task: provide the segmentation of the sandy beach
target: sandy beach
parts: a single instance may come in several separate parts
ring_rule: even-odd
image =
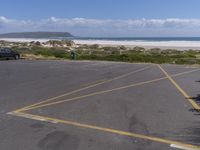
[[[105,46],[118,46],[122,45],[128,47],[133,47],[138,46],[143,47],[148,49],[149,48],[153,48],[170,49],[175,49],[182,50],[195,49],[200,50],[200,41],[121,41],[103,40],[75,40],[73,41],[77,44],[86,44],[88,45],[97,44]]]
[[[191,49],[200,50],[200,41],[153,41],[135,40],[123,40],[125,41],[119,40],[89,40],[77,39],[72,40],[78,45],[83,44],[91,45],[96,44],[103,46],[120,46],[122,45],[126,47],[134,47],[138,46],[143,47],[148,49],[151,48],[171,49],[183,50],[187,50]],[[53,39],[38,39],[20,38],[0,38],[0,40],[3,40],[13,42],[29,42],[33,41],[46,42]],[[54,39],[57,40],[59,39]]]

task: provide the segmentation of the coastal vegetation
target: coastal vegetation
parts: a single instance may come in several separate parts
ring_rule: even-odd
[[[156,48],[146,49],[142,47],[138,47],[112,46],[103,46],[95,44],[93,45],[77,45],[72,41],[64,40],[60,41],[50,40],[52,41],[42,42],[12,42],[0,41],[0,47],[10,47],[15,50],[21,53],[22,57],[27,58],[31,56],[35,56],[35,58],[46,59],[52,58],[57,59],[71,59],[70,54],[71,50],[75,50],[77,55],[76,60],[102,60],[111,61],[132,62],[155,63],[162,64],[160,63],[181,64],[200,64],[200,50],[186,50],[182,51],[174,49],[164,49]]]

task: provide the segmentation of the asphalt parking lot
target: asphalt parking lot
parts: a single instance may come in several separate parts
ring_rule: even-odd
[[[170,150],[176,149],[195,150],[200,149],[200,68],[192,66],[142,64],[86,61],[81,62],[65,61],[31,61],[22,60],[18,61],[0,61],[0,149],[5,150],[106,150]]]

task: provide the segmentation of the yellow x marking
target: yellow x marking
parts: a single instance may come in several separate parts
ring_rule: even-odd
[[[61,123],[82,128],[92,129],[95,130],[105,132],[126,136],[148,140],[155,142],[157,142],[171,145],[171,146],[187,150],[200,150],[200,146],[193,145],[175,141],[165,139],[157,137],[150,136],[133,133],[123,131],[114,129],[101,127],[92,125],[84,124],[77,122],[70,121],[53,118],[37,115],[30,114],[24,112],[26,111],[37,108],[44,107],[61,103],[69,101],[75,100],[101,94],[120,90],[132,87],[139,86],[159,81],[165,79],[169,79],[172,83],[178,90],[191,104],[195,109],[199,109],[200,111],[200,106],[178,85],[172,77],[174,77],[190,73],[197,71],[199,71],[200,69],[196,69],[191,71],[188,71],[170,76],[160,65],[157,65],[160,69],[165,75],[165,77],[155,79],[143,82],[137,83],[132,84],[112,89],[103,91],[96,92],[69,99],[63,100],[62,101],[50,102],[56,99],[81,91],[109,82],[125,77],[134,73],[136,73],[147,69],[150,67],[147,67],[128,73],[114,78],[109,80],[101,81],[103,82],[93,84],[88,86],[56,97],[48,99],[44,101],[27,106],[17,110],[9,113],[9,114],[35,120],[42,121],[57,123]]]

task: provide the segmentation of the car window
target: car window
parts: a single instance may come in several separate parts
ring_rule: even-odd
[[[0,49],[1,54],[2,53],[5,53],[7,51],[4,49]]]
[[[11,53],[11,50],[9,49],[5,49],[6,54],[7,53]]]

